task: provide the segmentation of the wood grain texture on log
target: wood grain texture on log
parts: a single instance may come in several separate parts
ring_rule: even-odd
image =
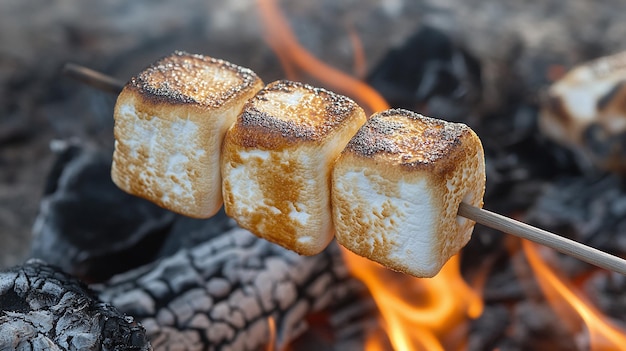
[[[193,248],[180,250],[175,254],[152,265],[113,277],[111,281],[98,287],[101,298],[126,313],[134,316],[143,324],[155,350],[260,350],[270,341],[270,318],[276,328],[276,349],[280,349],[305,331],[307,327],[306,316],[350,300],[345,306],[353,306],[364,289],[361,283],[350,277],[337,245],[332,245],[321,254],[309,257],[301,256],[254,236],[246,230],[236,228]],[[374,310],[370,308],[358,309],[338,318],[346,328],[351,325],[349,315],[356,316]],[[337,334],[341,334],[340,326],[335,326]]]
[[[150,345],[146,337],[145,330],[130,317],[122,314],[109,304],[100,302],[95,294],[91,290],[74,278],[46,264],[42,260],[31,259],[23,265],[0,272],[0,350],[109,350],[113,351],[132,350],[151,350]]]

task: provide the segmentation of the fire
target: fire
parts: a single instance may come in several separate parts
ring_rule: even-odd
[[[368,286],[373,297],[378,304],[386,331],[394,350],[433,350],[458,349],[461,345],[449,345],[441,340],[457,340],[455,333],[461,332],[468,317],[475,318],[481,314],[483,305],[480,297],[466,283],[460,275],[458,255],[453,257],[433,279],[419,279],[393,272],[373,262],[344,250],[344,256],[351,272]],[[367,351],[381,350],[379,340],[369,340]]]
[[[276,326],[275,319],[271,316],[267,318],[267,322],[269,331],[269,338],[268,343],[266,349],[266,351],[275,351],[276,339]]]
[[[367,285],[380,310],[382,319],[381,323],[387,333],[386,337],[395,351],[414,350],[438,350],[463,348],[465,330],[468,317],[475,318],[482,314],[483,303],[479,295],[466,284],[460,273],[458,255],[451,259],[436,277],[429,279],[419,279],[391,271],[375,263],[344,250],[346,262],[352,273]],[[354,98],[371,112],[377,112],[389,108],[387,102],[373,89],[362,81],[325,64],[301,46],[275,0],[258,0],[258,5],[265,30],[266,40],[273,49],[284,68],[287,78],[295,80],[298,76],[299,69],[326,85],[330,89]],[[355,71],[363,73],[365,67],[364,58],[358,37],[353,31],[348,30],[355,54]],[[375,335],[367,339],[366,350],[371,351],[385,350],[385,338]]]
[[[418,279],[390,271],[371,261],[344,250],[345,260],[353,275],[367,285],[380,310],[382,328],[386,334],[373,333],[366,342],[365,349],[369,351],[384,351],[390,346],[396,351],[415,350],[440,350],[463,349],[468,318],[476,318],[482,313],[483,302],[478,292],[469,287],[460,274],[459,256],[453,257],[436,277],[429,279]],[[276,53],[289,79],[297,80],[299,73],[303,72],[323,83],[333,90],[354,98],[372,112],[381,111],[389,107],[386,101],[374,90],[362,81],[325,64],[302,47],[293,33],[276,0],[258,0],[261,17],[266,30],[266,40]],[[583,349],[602,350],[615,350],[623,348],[626,343],[626,330],[615,325],[591,304],[565,279],[550,268],[540,256],[536,245],[523,240],[523,247],[541,288],[555,310],[576,334],[586,330],[589,345],[580,345]],[[360,41],[354,31],[349,27],[347,31],[353,47],[355,71],[360,78],[364,75],[365,61]],[[486,280],[486,274],[478,279]]]
[[[265,39],[277,55],[289,79],[295,80],[297,76],[295,69],[299,68],[311,76],[327,85],[329,89],[354,98],[365,105],[372,112],[377,112],[390,108],[382,96],[367,84],[339,70],[327,65],[315,57],[304,48],[300,44],[291,30],[287,20],[283,15],[276,0],[258,0],[258,6],[265,30]],[[358,63],[360,51],[357,43],[355,59]]]
[[[601,350],[619,350],[624,348],[626,344],[626,329],[617,326],[585,299],[584,295],[553,269],[549,267],[540,255],[539,246],[524,240],[523,247],[525,253],[539,283],[544,293],[556,312],[563,316],[563,320],[572,321],[573,317],[583,321],[585,325],[574,325],[570,327],[579,329],[585,327],[588,334],[589,345],[581,345],[582,349]]]

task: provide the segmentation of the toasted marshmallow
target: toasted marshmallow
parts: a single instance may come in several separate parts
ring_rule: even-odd
[[[447,122],[422,116],[410,111],[395,109],[373,115],[351,140],[336,162],[332,175],[332,207],[337,241],[351,251],[398,271],[419,277],[431,277],[437,274],[448,259],[458,252],[471,238],[474,222],[456,215],[461,201],[481,208],[485,185],[484,154],[480,140],[470,128],[463,124]]]
[[[353,135],[366,120],[365,112],[353,100],[323,89],[315,88],[305,84],[287,81],[279,81],[268,85],[246,104],[242,113],[226,135],[223,146],[222,167],[224,204],[226,213],[237,221],[239,225],[261,237],[304,255],[313,255],[322,251],[332,239],[334,235],[330,206],[330,173],[334,161]]]
[[[624,142],[626,138],[626,71],[626,51],[612,55],[599,58],[575,67],[551,86],[542,102],[539,125],[543,133],[557,142],[575,151],[583,160],[600,168],[626,173],[626,146]]]
[[[234,122],[245,102],[263,87],[263,83],[253,71],[219,59],[177,52],[158,61],[130,80],[118,97],[114,112],[115,123],[114,132],[116,141],[112,167],[112,179],[118,187],[131,194],[145,198],[163,207],[184,215],[199,218],[208,218],[218,211],[222,203],[220,170],[219,165],[221,146],[225,132]]]

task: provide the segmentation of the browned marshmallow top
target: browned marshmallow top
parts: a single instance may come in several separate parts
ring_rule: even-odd
[[[321,88],[316,88],[303,83],[281,80],[269,84],[244,106],[244,110],[237,120],[232,136],[238,145],[251,148],[258,147],[276,150],[299,143],[306,142],[318,143],[331,134],[341,125],[348,122],[350,117],[360,107],[353,101],[346,97]]]
[[[218,108],[234,101],[238,101],[238,96],[249,91],[251,87],[257,84],[260,80],[252,70],[232,64],[226,61],[205,56],[178,51],[159,60],[131,79],[127,85],[127,89],[135,89],[145,97],[157,102],[166,102],[170,104],[192,104],[214,108]]]
[[[411,111],[400,109],[391,109],[373,115],[370,119],[357,133],[348,144],[345,151],[361,157],[371,158],[393,164],[399,164],[409,169],[433,167],[453,167],[454,156],[458,151],[462,151],[460,139],[466,134],[471,132],[469,128],[462,124],[446,122],[438,119],[426,117]],[[448,159],[445,162],[436,162],[444,158]]]

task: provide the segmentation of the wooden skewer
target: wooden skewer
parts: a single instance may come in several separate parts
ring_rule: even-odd
[[[62,69],[62,73],[81,82],[106,92],[117,94],[121,92],[125,84],[121,81],[109,76],[89,68],[72,63],[66,63]]]
[[[626,276],[626,260],[580,243],[495,213],[463,203],[461,203],[457,214],[491,228],[513,235],[535,242],[599,267],[622,274]],[[68,63],[63,70],[65,74],[77,80],[107,92],[119,94],[124,86],[124,83],[116,79],[93,70],[79,65]]]
[[[626,275],[626,260],[583,244],[552,233],[495,213],[463,203],[461,203],[458,211],[458,215],[464,217],[491,228],[535,242],[599,267]]]

